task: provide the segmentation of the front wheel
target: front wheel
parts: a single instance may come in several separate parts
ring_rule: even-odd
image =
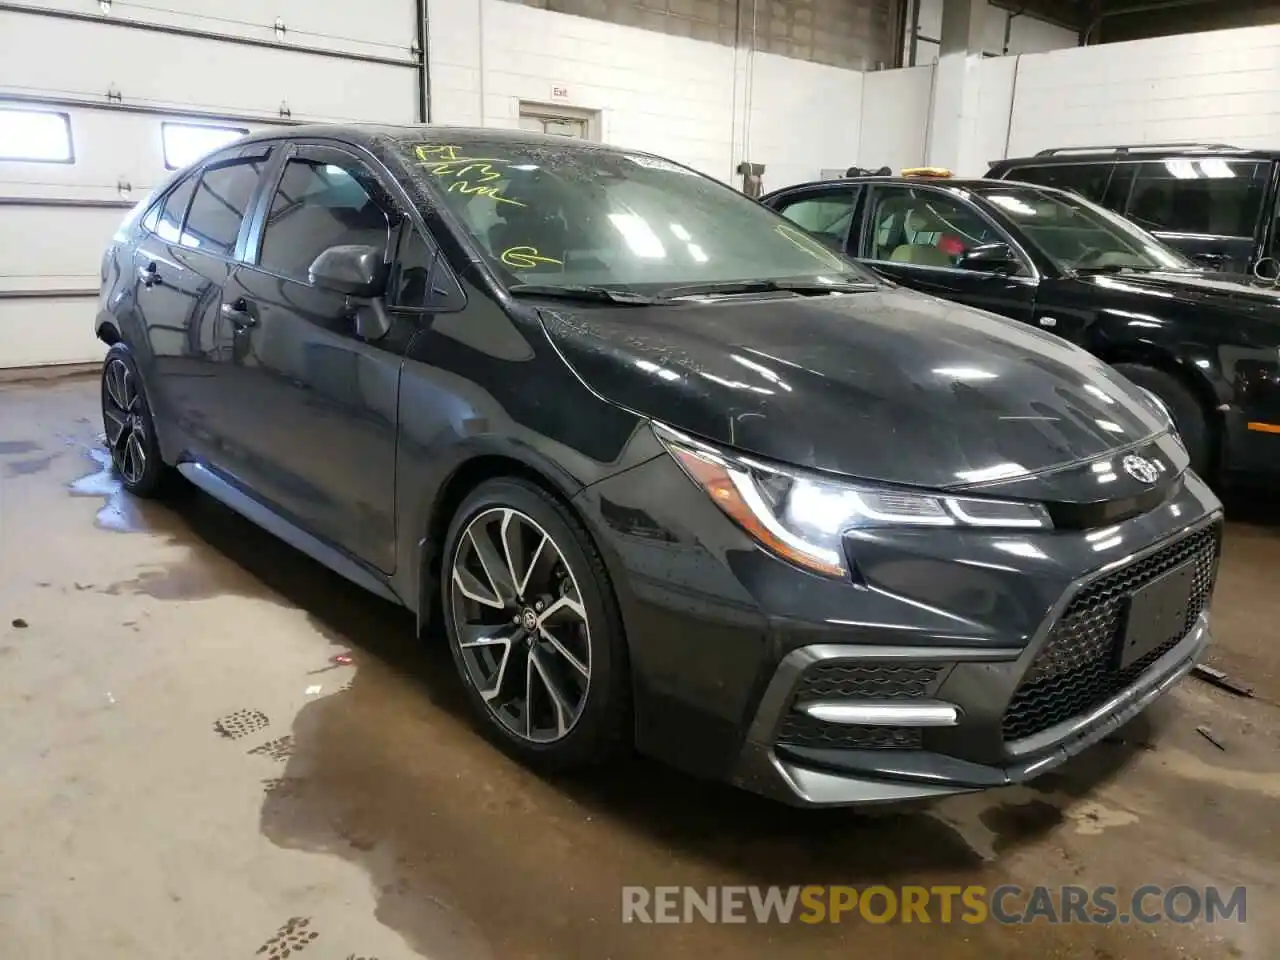
[[[1212,431],[1203,406],[1192,392],[1177,379],[1164,371],[1138,364],[1116,364],[1115,369],[1134,383],[1148,390],[1161,400],[1169,411],[1190,458],[1192,470],[1207,479],[1213,466]]]
[[[570,769],[598,763],[614,755],[626,741],[630,714],[626,651],[619,612],[601,557],[583,527],[565,506],[537,486],[513,477],[483,482],[462,504],[449,527],[441,572],[444,619],[452,654],[472,706],[492,739],[520,760],[549,768]]]

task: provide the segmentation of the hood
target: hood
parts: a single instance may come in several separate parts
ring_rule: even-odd
[[[1186,303],[1252,312],[1266,312],[1280,317],[1280,290],[1271,284],[1243,274],[1155,272],[1149,273],[1096,274],[1082,278],[1099,288],[1151,295],[1167,300],[1171,298]]]
[[[580,306],[541,310],[547,332],[576,373],[598,394],[629,409],[717,443],[785,463],[861,478],[932,487],[968,486],[1029,474],[1099,456],[1149,438],[1164,429],[1160,414],[1143,394],[1087,353],[1053,336],[993,315],[894,287],[874,292],[818,297],[757,297],[649,307]]]

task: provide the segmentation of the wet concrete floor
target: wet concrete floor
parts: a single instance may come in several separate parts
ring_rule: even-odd
[[[1245,700],[1190,678],[1124,731],[1033,786],[949,799],[927,807],[875,813],[792,810],[637,759],[584,779],[543,780],[513,763],[479,736],[468,718],[442,643],[416,641],[408,615],[362,592],[194,491],[169,504],[140,503],[121,493],[98,446],[96,380],[0,385],[0,917],[0,958],[281,958],[305,951],[305,960],[576,958],[883,957],[1266,958],[1280,957],[1280,921],[1272,911],[1280,880],[1280,509],[1234,503],[1214,611],[1216,664],[1255,685],[1258,696]],[[1140,884],[1247,887],[1246,923],[1064,924],[870,923],[853,913],[840,924],[622,924],[622,886],[772,885],[1116,885],[1124,896]],[[1223,749],[1196,732],[1206,726]]]

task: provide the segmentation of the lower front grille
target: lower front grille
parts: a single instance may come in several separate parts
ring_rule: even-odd
[[[887,749],[904,750],[921,749],[921,728],[869,725],[834,724],[793,711],[784,718],[777,740],[781,744],[803,747],[837,749]]]
[[[832,661],[817,664],[806,670],[794,694],[795,701],[845,699],[896,699],[928,696],[944,668],[938,664],[910,663],[870,663],[851,661]]]
[[[1051,630],[1006,708],[1001,724],[1005,742],[1021,740],[1087,712],[1134,683],[1156,660],[1173,648],[1192,627],[1209,602],[1216,576],[1221,524],[1194,533],[1090,583],[1073,598]],[[1195,564],[1191,599],[1183,629],[1141,659],[1120,670],[1115,657],[1126,603],[1135,591],[1162,574],[1189,560]]]
[[[949,665],[917,662],[869,662],[840,660],[816,663],[806,670],[793,692],[788,710],[778,731],[777,740],[780,744],[806,747],[836,749],[921,749],[921,732],[919,728],[873,725],[837,724],[815,718],[796,710],[795,705],[808,701],[893,701],[926,698],[935,692]]]

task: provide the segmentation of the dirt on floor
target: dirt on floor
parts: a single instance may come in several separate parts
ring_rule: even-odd
[[[417,641],[408,614],[367,595],[194,491],[168,504],[138,503],[120,491],[100,447],[96,379],[0,385],[0,843],[0,958],[281,958],[305,951],[304,960],[468,960],[886,956],[890,958],[1259,958],[1280,957],[1280,921],[1267,910],[1280,890],[1280,507],[1233,501],[1213,616],[1213,664],[1256,687],[1247,699],[1190,678],[1123,731],[1036,784],[877,813],[793,810],[638,759],[584,779],[542,779],[512,762],[475,731],[439,637]],[[623,923],[623,888],[821,885],[931,889],[930,922],[884,921],[885,893],[869,917],[855,908],[838,923],[706,923]],[[1134,889],[1186,885],[1174,912],[1191,911],[1194,890],[1245,888],[1246,921],[1129,923],[965,923],[958,895],[952,922],[941,922],[941,887],[1017,885],[1003,905],[1018,912],[1033,886],[1113,887],[1122,914]]]

